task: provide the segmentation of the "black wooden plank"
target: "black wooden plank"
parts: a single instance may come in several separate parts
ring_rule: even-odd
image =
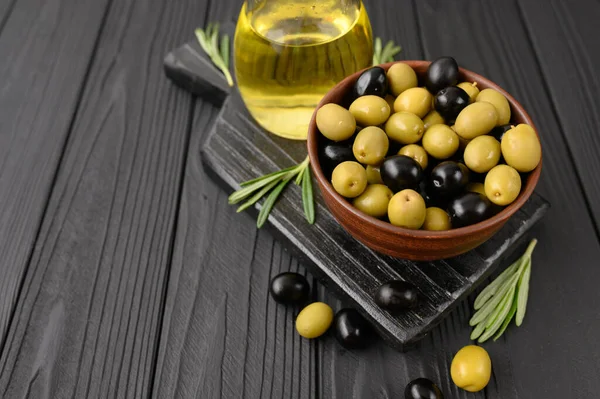
[[[0,361],[0,398],[121,397],[148,397],[151,391],[168,269],[170,263],[183,169],[187,152],[192,97],[172,85],[164,76],[161,61],[164,53],[188,38],[208,3],[199,1],[126,0],[112,2],[95,57],[59,170],[23,289]],[[98,12],[96,3],[63,5],[60,9],[39,11],[45,17],[66,14],[57,22],[69,28],[64,32],[75,39],[92,27],[84,25]],[[46,131],[56,120],[68,117],[54,104],[72,89],[66,77],[51,85],[55,92],[37,111],[46,118],[36,128]],[[45,49],[37,46],[24,48],[49,60],[36,59],[42,65],[55,57],[53,50],[64,56],[55,61],[71,72],[86,49],[76,45],[74,54],[62,52],[61,48]],[[59,35],[60,29],[53,33],[43,24],[34,28],[40,34]],[[30,110],[23,118],[31,118],[36,110]],[[40,141],[48,147],[52,137]],[[35,186],[35,180],[29,179],[28,187]]]
[[[574,3],[552,0],[546,2],[544,7],[534,0],[523,0],[519,2],[523,20],[537,57],[541,74],[547,83],[546,94],[550,96],[554,119],[564,134],[564,138],[568,146],[570,158],[574,161],[577,174],[586,196],[586,205],[591,208],[596,227],[596,233],[600,235],[598,228],[600,224],[600,161],[600,136],[598,132],[600,128],[600,110],[597,103],[598,92],[600,92],[600,75],[597,70],[600,63],[600,41],[597,31],[597,24],[600,19],[600,2],[582,0]]]
[[[268,296],[268,285],[271,277],[281,271],[291,270],[306,274],[306,270],[281,247],[267,231],[257,231],[254,219],[248,215],[236,214],[234,208],[227,204],[227,196],[205,173],[199,153],[200,146],[208,131],[215,110],[206,102],[198,101],[184,181],[181,207],[178,217],[177,234],[167,294],[154,387],[154,396],[159,398],[174,397],[210,398],[214,397],[277,398],[317,398],[315,382],[316,373],[314,356],[317,343],[304,340],[297,335],[294,327],[295,311],[275,304]],[[231,1],[213,1],[206,17],[208,21],[225,21],[238,11],[240,4]]]
[[[107,5],[108,0],[82,0],[74,3],[62,0],[21,0],[14,2],[0,1],[0,249],[0,353],[4,345],[7,331],[45,208],[73,115],[76,111],[78,99]]]

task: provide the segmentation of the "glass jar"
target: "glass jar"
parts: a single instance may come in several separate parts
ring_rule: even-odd
[[[245,105],[259,125],[274,134],[291,139],[306,139],[308,126],[314,109],[325,93],[345,77],[372,64],[373,44],[371,25],[362,1],[356,0],[246,0],[243,5],[238,19],[234,41],[234,65],[237,84]]]

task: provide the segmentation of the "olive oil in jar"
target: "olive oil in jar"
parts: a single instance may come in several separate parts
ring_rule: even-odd
[[[345,77],[372,64],[373,44],[371,27],[365,8],[360,0],[248,0],[243,6],[239,17],[234,40],[234,59],[237,84],[245,104],[256,121],[267,130],[280,136],[292,139],[306,139],[308,126],[314,109],[325,93]]]

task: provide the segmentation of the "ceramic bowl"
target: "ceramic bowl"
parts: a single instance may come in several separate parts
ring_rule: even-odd
[[[375,251],[395,257],[421,261],[442,259],[456,256],[473,249],[482,244],[495,234],[507,221],[527,200],[533,192],[539,179],[542,167],[541,161],[522,183],[522,189],[516,200],[493,217],[479,223],[465,227],[436,232],[432,231],[414,230],[398,227],[370,216],[353,207],[350,202],[336,192],[322,170],[318,155],[318,148],[324,138],[317,129],[315,120],[316,109],[309,126],[307,144],[310,157],[312,170],[327,207],[344,229],[356,239]],[[532,120],[523,107],[508,93],[493,82],[471,71],[460,68],[460,81],[477,82],[479,89],[492,88],[503,94],[510,103],[512,115],[511,119],[514,124],[525,123],[533,127],[539,136]],[[343,80],[327,93],[317,107],[317,109],[328,103],[343,104],[362,71],[359,71]],[[398,61],[411,65],[421,80],[429,65],[430,61]],[[386,70],[396,62],[380,65]]]

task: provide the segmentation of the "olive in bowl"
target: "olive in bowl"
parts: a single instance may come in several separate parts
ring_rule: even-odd
[[[380,219],[369,215],[353,206],[351,198],[336,192],[330,178],[324,173],[319,156],[319,146],[324,142],[313,117],[309,128],[307,144],[315,179],[327,207],[335,218],[349,234],[373,250],[396,257],[415,260],[432,260],[448,258],[464,253],[480,245],[496,233],[517,210],[521,208],[533,192],[540,176],[542,165],[541,158],[533,170],[524,175],[519,192],[512,202],[482,221],[462,227],[456,226],[452,222],[450,230],[423,230],[427,207],[437,207],[448,212],[447,205],[454,197],[450,198],[443,204],[429,204],[423,196],[420,183],[415,187],[398,186],[390,191],[397,192],[407,189],[414,190],[425,203],[424,218],[420,229],[393,225],[384,218]],[[431,85],[429,103],[422,101],[428,97],[417,87],[405,88],[394,101],[394,112],[410,112],[427,121],[428,125],[421,142],[413,143],[423,147],[429,156],[427,170],[414,180],[427,180],[432,170],[441,160],[427,151],[428,146],[434,153],[441,146],[440,156],[455,157],[476,137],[487,135],[498,126],[499,117],[497,107],[485,101],[474,101],[469,97],[469,104],[460,111],[453,126],[440,115],[432,113],[432,99],[438,91],[450,85],[468,82],[481,91],[490,88],[504,96],[510,107],[510,123],[515,126],[522,124],[528,124],[539,138],[533,122],[522,106],[509,94],[496,84],[473,72],[458,67],[456,81],[452,73],[439,75],[443,85],[434,93],[435,87]],[[363,71],[344,79],[324,96],[316,111],[328,103],[341,104],[353,89],[354,84]],[[418,81],[427,82],[426,75],[431,63],[426,61],[399,61],[379,66],[387,72],[391,66],[401,63],[411,67],[417,76]],[[498,178],[488,181],[489,190],[499,198],[510,198],[513,192],[505,179]],[[440,137],[451,137],[452,145],[448,148],[440,140],[437,147],[434,139],[432,145],[426,145],[427,132],[435,126],[449,126]],[[372,171],[379,167],[381,177],[385,186],[383,164],[370,166]],[[378,107],[384,110],[390,108],[388,102],[378,97],[385,105],[377,100]],[[468,191],[465,183],[460,181],[461,192],[451,194],[457,196]],[[470,178],[467,183],[482,182],[486,179],[473,180],[473,174],[469,173]],[[463,148],[454,149],[455,144],[459,148],[460,140],[464,141]],[[513,175],[500,170],[499,176]],[[365,170],[365,185],[357,196],[366,188],[367,179]],[[395,156],[388,154],[383,162]],[[479,160],[474,156],[472,164]],[[517,145],[510,145],[514,149],[518,149]],[[390,137],[390,144],[396,140]],[[376,118],[379,123],[382,118]],[[376,125],[381,128],[381,123]]]

